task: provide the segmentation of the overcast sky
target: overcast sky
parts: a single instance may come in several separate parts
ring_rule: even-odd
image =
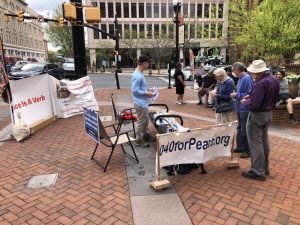
[[[47,16],[47,13],[51,14],[52,11],[60,5],[61,6],[63,2],[69,2],[65,0],[24,0],[27,2],[28,6],[29,7],[38,13],[44,16]]]

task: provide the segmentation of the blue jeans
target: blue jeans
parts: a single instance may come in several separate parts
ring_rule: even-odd
[[[237,130],[237,151],[241,152],[248,152],[249,154],[249,147],[248,142],[246,129],[246,125],[249,113],[250,112],[237,112],[238,123]]]

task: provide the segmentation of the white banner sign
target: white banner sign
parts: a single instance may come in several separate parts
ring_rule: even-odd
[[[14,114],[14,119],[15,123],[19,122],[19,116],[27,126],[28,126],[37,121],[46,117],[54,115],[51,98],[50,91],[50,84],[49,75],[41,75],[23,79],[14,81],[13,79],[9,81],[11,89]]]
[[[83,107],[91,109],[95,111],[99,111],[98,103],[95,98],[90,78],[87,76],[84,77],[74,81],[62,80],[60,81],[54,78],[53,79],[56,86],[54,89],[56,92],[54,96],[54,102],[56,102],[56,108],[55,110],[59,118],[67,118],[71,116],[83,113]]]
[[[170,133],[159,135],[160,166],[161,167],[178,164],[199,163],[204,163],[208,161],[216,158],[225,156],[229,157],[231,154],[232,143],[235,132],[238,123],[234,122],[233,123],[202,129],[197,129],[186,132],[180,133]]]

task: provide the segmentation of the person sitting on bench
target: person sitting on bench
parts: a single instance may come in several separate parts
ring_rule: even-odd
[[[279,101],[278,100],[277,105],[279,105],[286,104],[288,99],[292,97],[290,96],[288,86],[288,81],[285,77],[285,71],[279,71],[276,73],[276,77],[280,84]]]

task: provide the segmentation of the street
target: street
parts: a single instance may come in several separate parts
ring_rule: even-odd
[[[108,74],[110,75],[104,74],[87,74],[91,77],[93,87],[96,91],[96,89],[111,88],[116,88],[115,75],[113,74]],[[162,75],[164,76],[146,76],[146,81],[149,88],[150,88],[154,86],[158,88],[164,88],[168,87],[168,76]],[[119,80],[120,88],[130,88],[131,86],[131,75],[119,75]],[[191,86],[193,85],[193,81],[186,81],[186,87]],[[175,79],[171,79],[171,87],[173,84]]]

